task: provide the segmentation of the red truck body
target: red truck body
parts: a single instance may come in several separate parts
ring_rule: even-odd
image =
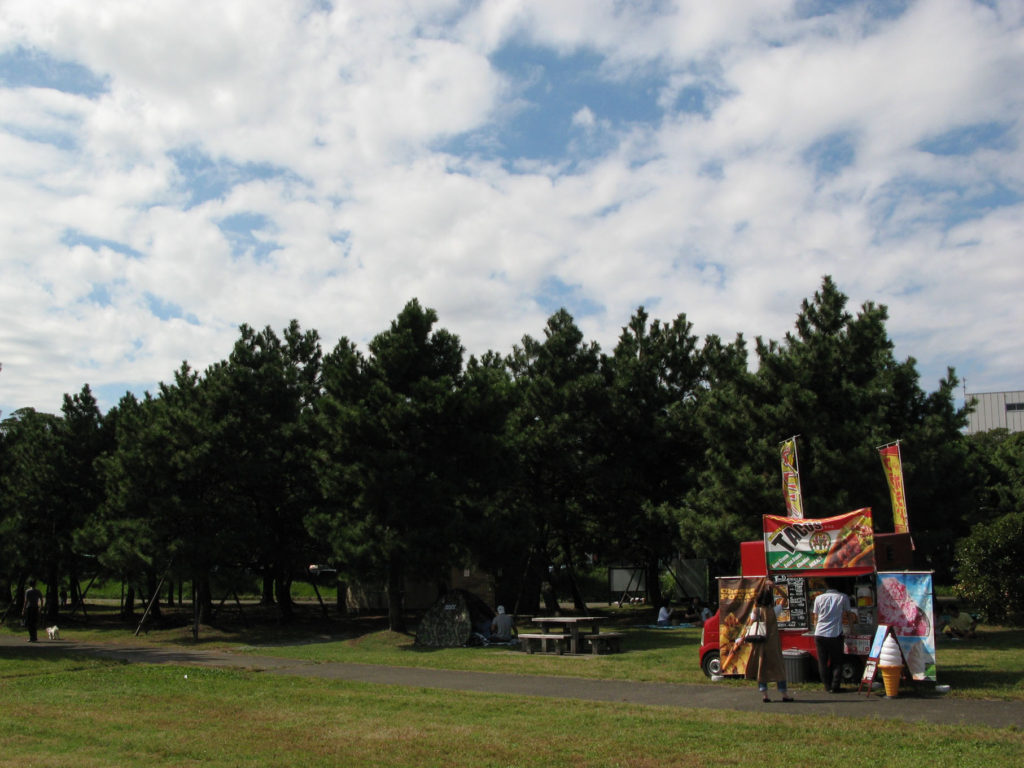
[[[801,572],[798,576],[810,579],[831,578],[850,583],[857,579],[871,588],[870,602],[874,605],[875,574],[879,571],[908,569],[912,567],[912,546],[909,534],[903,533],[876,534],[874,535],[875,553],[875,565],[871,567],[835,569]],[[703,626],[699,656],[701,667],[708,677],[720,674],[719,615],[717,611]],[[807,607],[807,624],[797,627],[779,628],[783,651],[802,651],[810,654],[813,669],[817,671],[817,653],[810,625],[810,603]],[[847,637],[847,654],[842,672],[843,682],[850,685],[859,681],[870,640],[870,632],[865,629],[865,634]],[[767,571],[764,540],[741,542],[741,568],[743,576],[787,575]]]

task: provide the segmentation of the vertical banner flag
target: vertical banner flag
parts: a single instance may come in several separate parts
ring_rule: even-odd
[[[781,445],[781,464],[783,488],[788,517],[793,518],[803,518],[802,496],[801,495],[796,444],[796,436],[785,441]]]
[[[751,654],[750,644],[743,641],[755,601],[765,582],[765,577],[721,577],[719,581],[719,645],[722,675],[744,674]]]
[[[878,621],[891,627],[902,650],[913,679],[934,681],[936,676],[935,634],[933,621],[932,572],[877,573]]]
[[[890,491],[893,513],[894,531],[898,533],[908,533],[909,529],[905,494],[904,490],[899,442],[878,448]]]

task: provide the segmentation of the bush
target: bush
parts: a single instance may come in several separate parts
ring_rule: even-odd
[[[1024,512],[1014,512],[987,523],[978,524],[973,528],[970,536],[960,541],[956,554],[958,582],[954,591],[964,603],[983,612],[990,623],[1020,623],[1024,614],[1024,569],[1020,566],[1024,558]]]

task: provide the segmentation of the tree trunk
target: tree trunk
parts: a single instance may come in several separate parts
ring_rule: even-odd
[[[576,611],[586,615],[588,610],[586,603],[578,584],[574,571],[571,567],[567,569],[567,575],[574,604]]]
[[[347,603],[347,591],[348,587],[347,582],[340,580],[337,581],[336,599],[339,615],[344,616],[348,616]]]
[[[125,596],[121,611],[121,618],[126,620],[130,619],[134,616],[135,588],[133,585],[129,584]]]
[[[266,606],[274,605],[274,578],[272,573],[269,570],[264,573],[262,581],[261,600],[261,605]]]
[[[56,622],[59,615],[59,599],[60,575],[55,564],[48,569],[45,600],[45,605],[40,618],[45,622]]]
[[[541,560],[534,553],[527,557],[518,588],[517,596],[514,606],[514,614],[538,614],[540,609],[540,594],[544,576],[542,570],[535,564]]]
[[[202,572],[195,581],[195,590],[194,599],[196,602],[196,607],[199,624],[209,624],[212,617],[212,597],[211,586],[208,572]]]
[[[660,571],[658,567],[658,563],[656,559],[649,559],[645,564],[645,578],[649,605],[657,607],[661,605],[662,599],[660,579]]]
[[[162,615],[160,607],[160,602],[159,595],[156,594],[159,584],[156,574],[152,572],[146,573],[147,587],[147,605],[155,595],[156,599],[152,601],[152,608],[150,612],[150,616],[155,619],[159,619]]]
[[[21,615],[24,605],[27,579],[23,574],[18,580],[15,597],[15,610],[17,615]]]
[[[573,600],[575,611],[586,615],[587,609],[586,603],[579,589],[578,583],[576,579],[573,563],[573,550],[570,542],[567,539],[563,541],[563,549],[566,565],[566,576],[568,580],[570,591]]]
[[[287,623],[293,620],[294,616],[294,604],[290,595],[290,589],[291,579],[284,575],[279,575],[275,583],[275,590],[281,621]]]
[[[545,607],[546,612],[550,615],[560,615],[560,607],[557,596],[557,586],[554,579],[554,575],[552,571],[548,571],[544,582],[541,588],[541,594]]]
[[[391,631],[405,633],[406,627],[404,612],[404,570],[401,564],[396,561],[397,557],[393,556],[389,564],[388,573],[388,603],[389,627]]]

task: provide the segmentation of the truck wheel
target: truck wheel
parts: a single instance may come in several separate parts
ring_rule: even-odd
[[[842,683],[846,685],[857,685],[861,682],[864,666],[864,662],[860,657],[851,655],[845,655],[843,659],[840,671]]]
[[[702,669],[704,673],[708,678],[721,673],[721,666],[720,655],[718,651],[711,651],[704,656],[701,663]]]

